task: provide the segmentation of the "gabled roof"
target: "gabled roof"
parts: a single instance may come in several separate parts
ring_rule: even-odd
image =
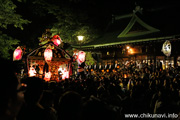
[[[108,29],[106,29],[106,31],[102,36],[95,40],[86,44],[82,45],[81,44],[81,48],[98,47],[113,45],[127,44],[132,43],[138,42],[153,41],[160,40],[173,39],[180,36],[180,32],[179,31],[180,25],[178,21],[180,20],[178,16],[175,12],[176,12],[178,8],[174,8],[176,9],[168,9],[164,11],[148,12],[142,15],[137,13],[129,14],[124,15],[115,17],[113,21],[108,25]],[[79,48],[78,44],[77,46],[72,46]]]
[[[156,32],[160,31],[160,30],[153,27],[147,24],[143,21],[135,14],[134,13],[129,23],[123,31],[117,36],[118,38],[127,37],[131,37],[143,35]]]
[[[51,41],[47,43],[43,45],[42,45],[35,49],[27,55],[27,59],[28,58],[32,60],[44,60],[44,52],[46,48],[50,45],[52,48],[53,53],[53,57],[52,61],[58,61],[71,60],[71,55],[70,55],[63,49],[57,46],[52,42]]]

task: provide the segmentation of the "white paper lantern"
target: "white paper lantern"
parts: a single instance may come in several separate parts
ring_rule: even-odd
[[[171,51],[172,47],[170,41],[166,40],[163,44],[162,49],[162,51],[167,57],[171,55]]]

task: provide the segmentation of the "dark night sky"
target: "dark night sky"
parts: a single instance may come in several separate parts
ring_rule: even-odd
[[[111,19],[112,14],[115,15],[122,15],[130,13],[134,10],[135,6],[138,5],[142,7],[143,9],[143,14],[147,15],[155,13],[159,11],[165,10],[166,12],[171,10],[175,8],[176,10],[177,11],[173,12],[170,13],[176,16],[180,15],[179,14],[178,10],[179,12],[180,5],[178,1],[174,1],[144,0],[109,0],[110,1],[104,0],[70,0],[72,2],[67,2],[68,0],[60,0],[59,1],[59,9],[61,9],[61,5],[65,5],[70,8],[68,9],[73,9],[78,12],[81,13],[81,12],[87,15],[88,15],[89,19],[85,22],[88,22],[96,28],[99,29],[103,29],[105,28],[107,24]],[[40,6],[32,4],[31,0],[27,0],[27,3],[13,2],[17,5],[16,12],[22,15],[22,17],[31,21],[31,23],[27,25],[24,25],[24,29],[23,31],[19,29],[9,26],[5,33],[7,33],[15,38],[21,40],[23,44],[28,44],[30,40],[32,43],[30,44],[35,44],[34,42],[37,37],[40,37],[47,27],[51,27],[56,20],[54,16],[50,14],[46,13],[46,11],[39,11]],[[41,12],[45,14],[41,16],[35,13]],[[52,3],[57,1],[59,0],[57,0],[52,0]],[[158,17],[156,18],[149,18],[149,20],[153,19],[157,19]],[[172,19],[170,18],[166,18],[165,21],[169,19]],[[8,30],[11,29],[11,31]]]

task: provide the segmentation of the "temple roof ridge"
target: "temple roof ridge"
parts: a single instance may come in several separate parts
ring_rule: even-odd
[[[117,36],[118,38],[125,37],[131,37],[143,35],[153,33],[155,32],[159,32],[160,30],[149,25],[142,20],[137,16],[135,12],[134,12],[130,21],[124,30]],[[132,28],[136,25],[134,24],[138,24],[135,26],[137,27],[132,30]]]

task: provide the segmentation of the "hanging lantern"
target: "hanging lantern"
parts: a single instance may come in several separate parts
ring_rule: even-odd
[[[83,51],[79,51],[78,53],[77,60],[78,64],[80,64],[84,62],[85,61],[85,57],[86,53]]]
[[[53,41],[56,46],[59,46],[61,43],[62,42],[58,39],[54,39]]]
[[[59,46],[62,42],[62,41],[59,35],[54,35],[52,38],[53,43],[57,46]]]
[[[45,61],[50,62],[51,62],[53,55],[52,49],[51,49],[48,47],[47,47],[44,52],[44,55]]]
[[[51,72],[45,72],[45,75],[44,80],[46,81],[50,81],[51,76]]]
[[[15,50],[13,54],[13,61],[17,60],[21,60],[23,52],[22,51],[21,47],[18,46]]]
[[[162,51],[167,57],[171,55],[171,49],[172,49],[170,41],[166,40],[163,44],[161,52]]]
[[[33,77],[36,76],[36,71],[34,67],[30,67],[30,69],[28,73],[29,73],[29,77]]]

